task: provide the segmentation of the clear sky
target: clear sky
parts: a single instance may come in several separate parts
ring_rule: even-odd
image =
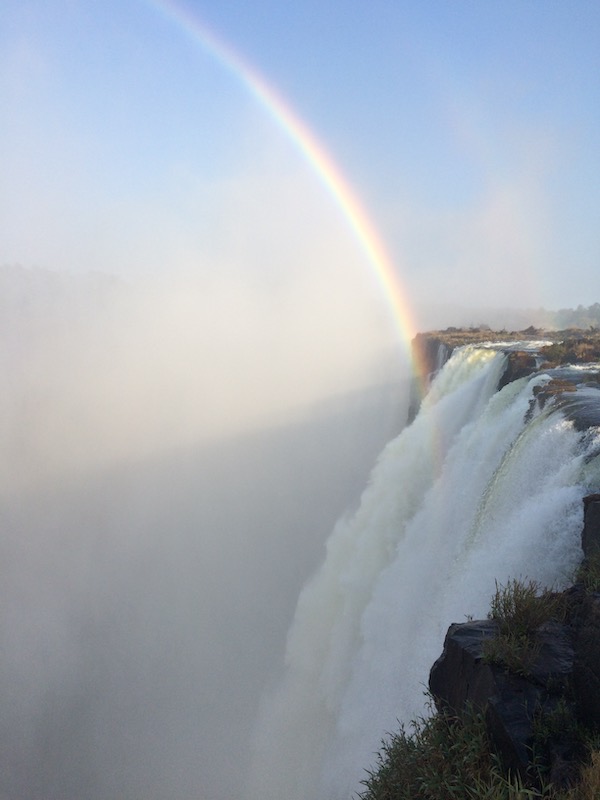
[[[563,307],[600,301],[600,5],[594,0],[535,0],[479,2],[472,0],[343,0],[178,0],[176,4],[151,0],[3,0],[0,10],[0,263],[76,271],[102,270],[133,278],[144,274],[193,276],[201,282],[242,281],[256,291],[335,294],[342,284],[355,284],[355,295],[381,291],[343,216],[306,160],[240,78],[173,11],[175,4],[211,31],[275,88],[325,147],[361,199],[387,247],[411,307],[437,303]]]

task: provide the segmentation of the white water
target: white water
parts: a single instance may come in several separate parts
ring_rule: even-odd
[[[456,352],[437,377],[415,421],[384,449],[354,518],[339,521],[330,537],[322,566],[301,593],[287,645],[285,677],[278,689],[265,699],[257,736],[256,753],[248,796],[254,800],[331,800],[352,797],[387,733],[425,711],[424,693],[431,665],[440,652],[449,623],[486,615],[496,580],[502,583],[513,577],[527,577],[548,585],[567,584],[580,558],[583,495],[599,488],[598,430],[582,435],[549,407],[528,417],[533,387],[548,380],[548,376],[519,380],[495,392],[505,356],[492,350],[467,348]]]

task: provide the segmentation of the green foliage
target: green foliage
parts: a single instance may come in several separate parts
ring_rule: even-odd
[[[498,760],[490,747],[482,715],[470,709],[461,717],[443,713],[414,721],[411,726],[413,732],[409,735],[403,728],[383,744],[377,768],[369,773],[363,784],[367,788],[360,795],[361,800],[463,800],[529,800],[540,798],[548,800],[579,800],[578,796],[555,793],[549,785],[536,789],[525,786],[517,776],[504,776]]]
[[[577,722],[572,708],[562,696],[551,710],[535,714],[533,722],[533,737],[536,744],[543,747],[553,740],[560,738],[578,739],[582,737],[582,732]]]
[[[560,743],[567,745],[573,753],[577,752],[582,757],[586,750],[585,742],[587,735],[583,726],[579,724],[575,714],[573,705],[563,696],[558,698],[552,707],[539,708],[534,714],[533,721],[532,753],[534,762],[540,765],[542,771],[549,762],[552,747]]]
[[[570,789],[558,790],[539,777],[538,789],[525,785],[518,776],[504,774],[496,755],[490,747],[483,717],[468,708],[462,717],[441,713],[411,722],[411,734],[403,728],[384,742],[375,768],[362,783],[365,789],[358,797],[363,800],[600,800],[600,760],[599,741],[588,741],[589,756],[581,771],[580,781]],[[554,737],[564,733],[563,726],[574,735],[578,733],[568,705],[559,703],[552,712],[540,716],[536,724],[536,734],[540,747]]]
[[[591,555],[582,562],[576,576],[576,583],[582,583],[587,593],[600,592],[600,549],[591,553]]]
[[[467,798],[475,781],[486,779],[493,765],[482,715],[468,712],[463,719],[446,713],[418,719],[411,724],[412,733],[407,733],[404,727],[383,744],[378,766],[363,783],[367,790],[360,795],[364,800],[436,800],[440,798]]]

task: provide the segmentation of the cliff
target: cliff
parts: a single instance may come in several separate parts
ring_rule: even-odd
[[[506,772],[538,792],[541,788],[541,774],[552,787],[565,788],[575,783],[587,753],[583,739],[600,731],[600,493],[584,498],[583,561],[575,583],[562,593],[543,592],[539,586],[516,582],[498,589],[489,619],[450,625],[442,654],[430,670],[429,689],[439,712],[465,716],[476,712],[483,715],[490,742]],[[549,380],[534,391],[535,400],[542,409],[547,402],[556,403],[580,431],[600,424],[600,373],[587,370],[584,375],[572,365],[600,362],[600,335],[571,331],[547,333],[531,330],[509,333],[451,330],[418,335],[413,343],[416,362],[422,365],[421,379],[430,380],[457,346],[485,341],[506,344],[507,362],[498,389],[514,380],[540,372],[548,373]],[[518,343],[524,339],[540,340],[539,347],[519,348]]]

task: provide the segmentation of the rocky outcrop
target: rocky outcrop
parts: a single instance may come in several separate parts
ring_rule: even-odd
[[[429,687],[438,709],[462,715],[470,707],[484,714],[490,739],[507,771],[519,775],[526,783],[536,786],[540,766],[555,786],[568,786],[577,774],[583,753],[577,732],[580,723],[594,730],[600,730],[600,593],[587,591],[582,582],[555,596],[564,612],[559,620],[555,619],[545,622],[532,632],[527,645],[531,660],[518,669],[490,656],[489,643],[500,635],[499,623],[493,620],[474,621],[451,625],[447,633],[442,654],[431,669]],[[585,562],[600,558],[600,495],[592,495],[584,499],[585,518],[582,539]]]
[[[418,333],[411,343],[414,378],[409,403],[408,416],[408,421],[412,422],[418,412],[423,396],[436,374],[450,357],[455,346],[450,344],[445,337],[427,333]]]
[[[416,335],[411,344],[415,375],[418,383],[422,386],[427,386],[431,379],[450,357],[455,347],[441,331],[440,334],[434,333],[420,333]]]
[[[573,729],[576,718],[575,706],[568,692],[572,681],[575,653],[569,626],[553,622],[545,623],[533,636],[532,649],[537,655],[527,674],[518,674],[497,663],[491,663],[486,656],[485,642],[497,635],[497,623],[486,620],[452,625],[447,634],[442,655],[435,663],[430,674],[430,690],[439,708],[460,714],[470,707],[484,714],[489,735],[507,771],[520,775],[523,780],[536,783],[531,768],[534,759],[543,758],[556,781],[560,772],[562,783],[568,782],[568,777],[576,771],[576,763],[579,753],[573,742],[558,741],[552,732],[547,741],[538,740],[538,729],[542,726],[553,728],[552,720],[560,708],[561,726],[570,717],[572,724],[565,727]]]
[[[528,351],[517,350],[508,353],[505,369],[498,385],[499,390],[512,381],[531,375],[539,369],[539,358],[534,354]]]
[[[484,662],[484,645],[485,641],[496,636],[498,627],[496,622],[489,620],[451,624],[446,636],[443,653],[433,666],[430,673],[429,684],[431,693],[438,703],[453,711],[464,708],[469,704],[480,710],[485,708],[494,691],[495,679],[491,666]]]

